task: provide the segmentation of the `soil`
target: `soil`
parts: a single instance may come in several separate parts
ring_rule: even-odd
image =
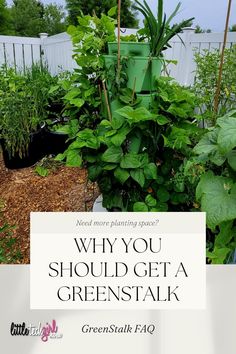
[[[0,153],[0,200],[3,205],[3,213],[4,219],[11,225],[16,225],[16,229],[13,231],[16,242],[14,246],[21,254],[21,258],[14,263],[30,264],[30,212],[67,211],[91,211],[92,206],[94,201],[99,194],[96,186],[88,182],[87,177],[87,170],[78,168],[70,168],[63,166],[59,166],[54,170],[50,170],[48,177],[40,177],[35,171],[35,167],[26,168],[18,170],[10,170],[6,169]]]

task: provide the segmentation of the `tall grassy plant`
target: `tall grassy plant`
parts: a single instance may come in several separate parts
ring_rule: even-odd
[[[151,56],[156,57],[161,57],[162,51],[170,47],[169,41],[176,35],[182,32],[183,28],[191,26],[192,22],[194,18],[187,19],[182,21],[178,24],[176,24],[171,27],[170,23],[175,17],[179,11],[181,5],[180,1],[168,19],[164,11],[163,0],[158,0],[157,16],[155,16],[146,1],[144,0],[143,5],[139,0],[135,0],[135,9],[139,11],[144,17],[146,22],[147,32],[147,36],[151,46]]]

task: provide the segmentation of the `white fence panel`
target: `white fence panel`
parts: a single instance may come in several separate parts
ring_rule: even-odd
[[[42,50],[44,62],[46,62],[50,71],[53,75],[57,74],[62,71],[72,71],[76,66],[76,62],[72,59],[73,51],[73,46],[70,37],[67,33],[61,33],[61,34],[49,37],[42,40]]]
[[[0,65],[6,65],[9,67],[15,67],[19,71],[24,71],[26,67],[31,67],[33,63],[39,62],[41,59],[41,39],[39,38],[24,37],[8,36],[0,36]]]
[[[72,57],[73,53],[73,47],[69,35],[65,33],[61,34],[49,37],[41,35],[41,38],[18,37],[10,36],[0,36],[0,65],[5,64],[8,66],[14,66],[19,70],[23,70],[27,67],[29,67],[34,63],[42,60],[46,62],[52,74],[56,74],[62,71],[71,71],[77,66]],[[173,38],[170,43],[172,47],[164,52],[165,58],[171,61],[177,61],[177,65],[170,63],[167,66],[167,73],[174,78],[180,83],[186,85],[191,85],[194,81],[196,66],[194,60],[194,52],[202,52],[206,49],[208,50],[221,49],[223,41],[223,33],[206,33],[198,34],[194,33],[193,29],[186,29],[181,35]],[[228,33],[227,48],[231,48],[236,42],[236,32]],[[133,29],[122,29],[122,35],[127,35],[137,32]]]

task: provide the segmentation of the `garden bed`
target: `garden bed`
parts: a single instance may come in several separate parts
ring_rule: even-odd
[[[26,264],[30,262],[30,212],[36,211],[47,212],[52,211],[56,212],[65,211],[90,211],[94,200],[97,196],[98,192],[95,185],[87,182],[87,174],[85,169],[75,168],[69,168],[62,165],[55,170],[50,172],[49,176],[44,178],[37,175],[34,167],[17,170],[7,170],[4,165],[1,154],[0,155],[0,194],[3,205],[3,211],[4,217],[10,225],[16,225],[16,229],[12,231],[16,240],[14,247],[19,256],[14,263],[21,263]]]

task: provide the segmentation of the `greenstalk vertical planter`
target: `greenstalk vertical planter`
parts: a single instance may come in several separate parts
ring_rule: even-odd
[[[128,80],[127,87],[137,92],[149,92],[155,90],[155,82],[158,77],[160,77],[162,68],[162,59],[158,58],[144,57],[129,57],[127,65],[127,72]]]

